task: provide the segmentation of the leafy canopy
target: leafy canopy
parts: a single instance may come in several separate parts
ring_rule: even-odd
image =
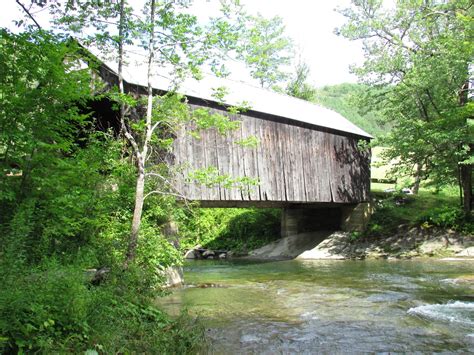
[[[438,185],[455,182],[458,176],[459,164],[467,160],[472,154],[468,132],[467,118],[473,115],[472,103],[465,104],[467,95],[468,68],[474,57],[474,27],[472,2],[468,0],[455,0],[443,2],[428,0],[398,0],[393,7],[386,7],[382,0],[353,0],[351,8],[340,11],[347,18],[347,22],[338,32],[349,39],[364,41],[365,61],[363,65],[354,69],[361,80],[378,89],[366,93],[366,102],[376,109],[393,128],[381,143],[390,147],[387,154],[387,159],[399,158],[398,173],[402,175],[412,174],[418,165],[422,177]]]

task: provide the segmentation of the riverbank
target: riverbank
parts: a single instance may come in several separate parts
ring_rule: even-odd
[[[388,192],[372,190],[372,200],[374,211],[366,231],[362,233],[358,232],[324,231],[300,234],[275,241],[251,252],[250,257],[277,258],[330,259],[359,259],[392,258],[408,259],[418,257],[474,257],[474,242],[472,218],[466,218],[459,206],[455,192],[449,189],[437,192],[423,190],[417,195],[408,195],[393,190]]]
[[[286,257],[304,259],[367,259],[390,258],[410,259],[416,257],[474,257],[474,239],[470,236],[463,235],[454,231],[432,228],[413,227],[401,225],[393,235],[384,237],[380,236],[355,237],[353,233],[337,231],[330,234],[322,240],[323,232],[317,235],[305,234],[292,236],[276,242],[251,252],[249,256],[258,257],[268,257],[272,258],[281,257]],[[304,240],[309,241],[312,236],[313,245],[304,242]],[[287,248],[281,248],[284,244]]]
[[[448,229],[415,227],[407,225],[400,225],[395,233],[389,236],[359,236],[349,232],[335,231],[322,231],[299,234],[276,240],[249,252],[244,258],[267,259],[382,259],[390,258],[409,259],[417,257],[451,257],[474,258],[474,237]],[[189,251],[187,255],[194,254],[189,258],[207,259],[206,255],[210,255],[209,259],[222,258],[213,256],[217,253],[207,249],[204,253],[200,253],[201,257],[195,257],[196,251]]]

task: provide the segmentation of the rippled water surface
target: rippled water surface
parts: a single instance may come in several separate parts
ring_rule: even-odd
[[[474,274],[474,261],[411,261],[281,261],[277,262],[233,261],[197,261],[185,265],[186,287],[176,290],[168,296],[157,301],[169,311],[176,314],[184,307],[203,321],[212,344],[211,353],[256,353],[260,354],[293,353],[432,352],[459,353],[474,352],[474,288],[451,282],[456,277]]]

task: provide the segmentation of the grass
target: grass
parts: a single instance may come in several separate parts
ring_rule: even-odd
[[[418,195],[403,195],[384,193],[373,189],[373,194],[376,199],[386,201],[393,205],[391,216],[401,224],[405,223],[410,224],[416,223],[420,218],[425,213],[432,209],[443,206],[455,207],[459,205],[459,198],[448,191],[443,191],[435,194],[432,191],[421,189]]]
[[[375,202],[375,212],[372,217],[365,235],[372,236],[388,235],[394,233],[400,225],[432,227],[434,226],[444,228],[454,229],[467,234],[471,234],[474,228],[472,222],[469,218],[465,218],[460,207],[460,203],[456,188],[446,188],[440,191],[436,191],[427,189],[420,189],[419,195],[406,195],[399,192],[391,193],[382,192],[389,186],[394,187],[387,184],[372,184],[372,195]]]
[[[397,186],[394,184],[385,183],[375,182],[371,182],[371,192],[374,193],[382,192],[387,189],[394,188]]]

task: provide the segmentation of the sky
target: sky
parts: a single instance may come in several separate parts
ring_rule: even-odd
[[[307,62],[311,69],[311,82],[317,86],[331,85],[346,82],[356,82],[357,78],[351,74],[349,68],[351,64],[361,64],[363,60],[362,45],[338,36],[334,34],[334,29],[341,26],[344,22],[344,17],[335,11],[336,7],[348,7],[351,0],[240,0],[251,13],[259,12],[266,17],[281,16],[285,24],[288,36],[292,38],[302,57],[303,61]]]
[[[351,0],[241,0],[241,4],[246,8],[248,13],[253,14],[259,13],[266,17],[281,16],[286,27],[286,33],[293,40],[294,45],[302,60],[310,66],[311,71],[309,80],[311,84],[319,87],[347,82],[356,82],[357,78],[350,73],[350,64],[361,64],[363,60],[361,43],[349,41],[334,34],[334,29],[344,24],[344,17],[335,11],[335,7],[348,7]],[[13,21],[23,17],[22,12],[14,0],[1,0],[0,27],[14,28]],[[192,9],[201,16],[215,12],[218,2],[214,0],[196,0]],[[235,66],[233,76],[245,81],[250,81],[251,79],[242,67]],[[35,15],[42,26],[47,27],[48,19],[45,11]],[[28,4],[32,0],[22,0],[24,4]]]

